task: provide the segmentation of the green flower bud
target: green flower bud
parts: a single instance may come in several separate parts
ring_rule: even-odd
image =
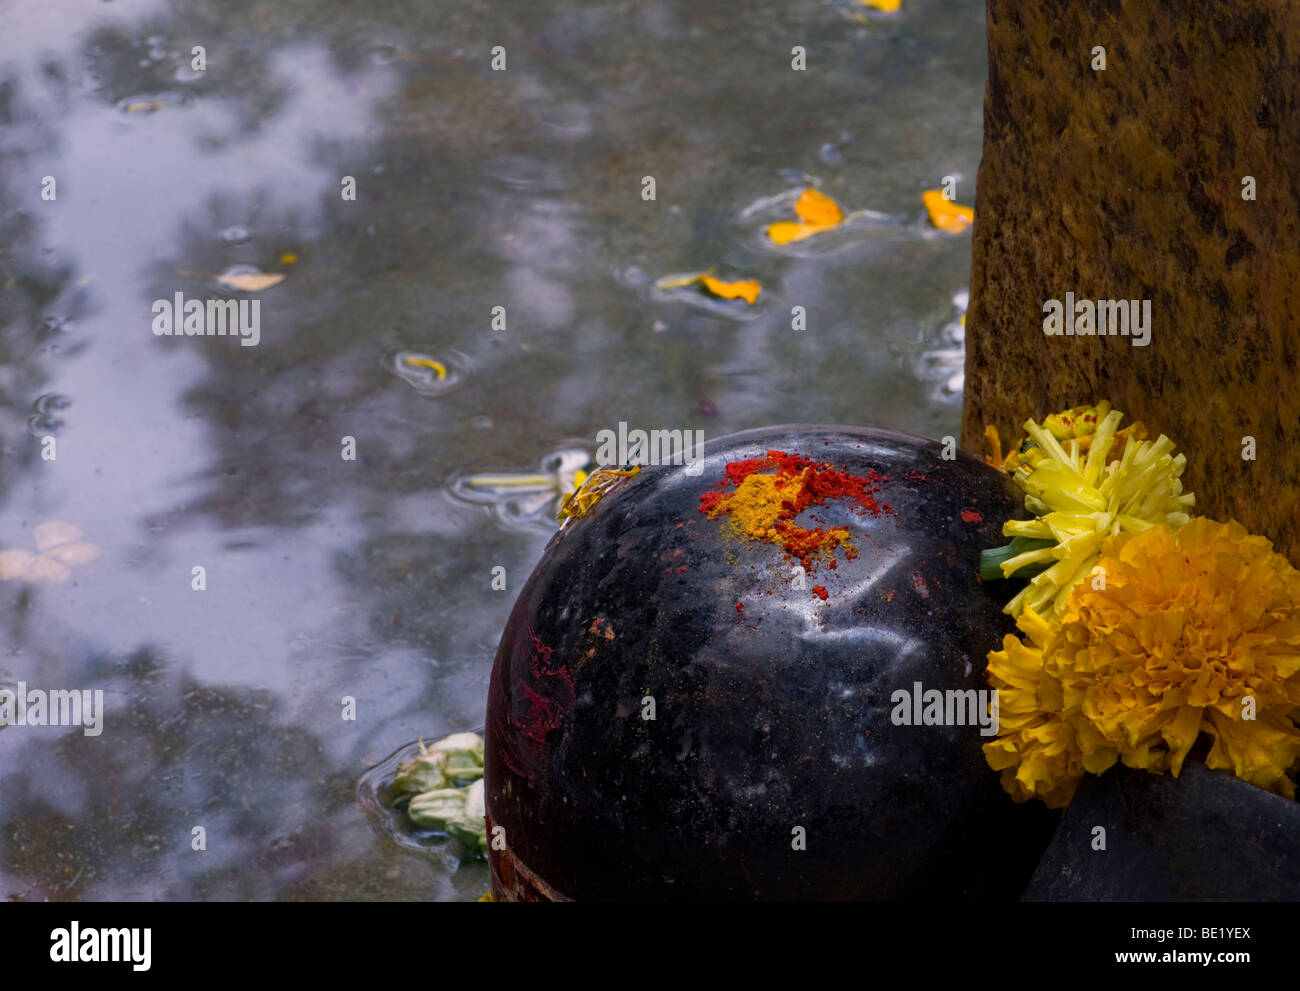
[[[447,753],[429,751],[421,745],[421,752],[419,756],[400,763],[392,786],[398,795],[415,794],[443,788],[448,784],[445,769],[450,758]]]
[[[454,734],[436,742],[427,749],[431,752],[441,752],[446,753],[450,756],[460,756],[466,758],[466,763],[472,762],[481,768],[484,763],[484,742],[483,738],[473,733]]]
[[[407,814],[413,824],[420,828],[447,831],[450,822],[460,820],[464,813],[466,802],[465,792],[457,789],[437,789],[418,794],[412,797],[408,805]]]
[[[463,812],[459,818],[448,822],[447,830],[469,850],[480,855],[486,855],[487,847],[485,810],[484,782],[480,779],[464,790],[465,802]]]

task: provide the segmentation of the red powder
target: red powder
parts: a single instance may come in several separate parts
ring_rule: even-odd
[[[834,551],[843,539],[834,527],[803,527],[793,522],[798,515],[814,505],[826,506],[829,500],[847,500],[856,514],[869,513],[873,516],[894,512],[889,505],[877,502],[875,494],[889,479],[870,469],[866,475],[854,475],[798,455],[770,449],[763,458],[746,459],[727,464],[724,477],[714,488],[700,496],[699,511],[711,517],[729,510],[730,486],[738,487],[750,476],[759,472],[776,474],[778,488],[789,495],[782,503],[773,526],[775,536],[787,554],[800,561],[806,572],[813,570],[817,556],[827,552],[834,567]],[[847,558],[857,557],[856,547],[844,543]]]
[[[828,600],[828,589],[824,586],[819,585],[812,587],[811,591],[823,600]]]
[[[739,617],[743,618],[744,608],[743,603],[737,602],[735,605],[735,609]]]
[[[969,523],[979,523],[983,522],[983,518],[981,514],[976,511],[967,509],[963,509],[960,514],[963,521]]]

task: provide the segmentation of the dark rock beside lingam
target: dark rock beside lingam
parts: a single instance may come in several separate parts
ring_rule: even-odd
[[[1060,815],[1011,802],[982,758],[977,696],[954,693],[986,692],[985,656],[1013,626],[1000,609],[1010,590],[978,582],[979,550],[1002,543],[1001,521],[1022,514],[1017,493],[1000,473],[933,440],[868,429],[832,426],[785,426],[731,435],[706,445],[698,473],[685,466],[644,466],[562,527],[520,593],[499,647],[491,682],[486,729],[486,797],[494,894],[503,899],[1015,899],[1023,889]],[[769,542],[738,530],[720,498],[738,492],[745,474],[780,475],[782,464],[801,479],[783,483],[849,494],[812,501]],[[964,725],[908,725],[937,690]],[[800,561],[801,552],[838,528],[848,541],[826,540]]]

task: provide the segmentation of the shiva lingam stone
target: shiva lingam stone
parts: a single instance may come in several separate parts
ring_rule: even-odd
[[[568,504],[571,513],[519,594],[494,661],[486,723],[485,783],[493,894],[499,900],[683,899],[772,900],[1015,899],[1029,878],[1060,814],[1013,804],[984,760],[980,746],[996,733],[984,658],[1014,626],[1002,610],[1008,583],[987,590],[978,577],[980,550],[1002,542],[1001,521],[1024,515],[1019,497],[1003,474],[939,441],[859,427],[797,425],[750,431],[714,440],[692,462],[596,472]]]

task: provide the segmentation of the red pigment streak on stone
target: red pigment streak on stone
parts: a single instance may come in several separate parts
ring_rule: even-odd
[[[812,593],[818,596],[823,600],[828,600],[828,591],[825,586],[818,585],[811,588]]]
[[[517,762],[529,768],[529,778],[541,756],[548,732],[562,727],[575,702],[576,694],[574,683],[563,663],[556,661],[553,649],[543,644],[530,628],[529,670],[531,685],[521,678],[522,714],[517,710],[511,715],[520,735],[530,741],[526,753],[517,755],[523,759]]]
[[[564,721],[563,714],[553,700],[542,696],[525,684],[522,688],[527,711],[520,725],[523,735],[539,744],[545,744],[547,732],[561,727]]]
[[[978,523],[983,522],[983,518],[981,514],[976,511],[967,509],[963,509],[960,514],[963,521],[969,523]]]

